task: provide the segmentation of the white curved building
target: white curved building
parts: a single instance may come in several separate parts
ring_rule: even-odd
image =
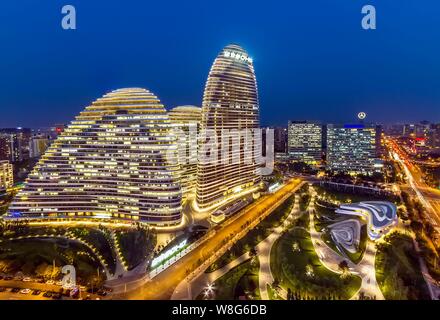
[[[348,204],[342,204],[335,212],[339,214],[359,216],[367,222],[367,232],[370,239],[374,240],[378,239],[386,232],[388,228],[396,224],[398,219],[397,216],[397,208],[393,203],[384,201],[365,201],[363,202]]]
[[[197,175],[198,135],[200,130],[201,116],[201,107],[187,105],[185,106],[179,106],[174,108],[169,111],[169,115],[173,130],[176,137],[178,148],[178,162],[180,166],[180,181],[182,188],[183,197],[186,198],[195,194]]]
[[[18,194],[9,209],[8,218],[84,218],[132,220],[162,226],[179,224],[181,220],[181,191],[177,176],[178,172],[177,162],[172,157],[173,153],[167,151],[176,149],[176,144],[171,134],[171,126],[167,112],[156,96],[147,90],[138,88],[127,88],[113,91],[96,100],[76,117],[45,153],[29,176],[23,189]]]
[[[227,45],[219,54],[213,64],[209,73],[204,92],[202,109],[201,142],[215,147],[207,152],[202,146],[199,150],[199,161],[197,173],[196,202],[198,209],[204,209],[211,208],[234,197],[238,194],[257,189],[260,181],[260,171],[256,153],[261,154],[261,141],[251,138],[252,134],[259,130],[259,105],[256,79],[252,60],[244,49],[237,45]]]

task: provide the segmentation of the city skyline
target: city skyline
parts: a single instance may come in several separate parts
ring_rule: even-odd
[[[0,234],[0,300],[170,300],[152,308],[164,316],[235,316],[277,319],[274,309],[284,317],[297,300],[440,300],[440,53],[438,20],[439,2],[429,6],[393,0],[325,0],[261,3],[250,1],[208,3],[200,0],[186,2],[106,1],[100,3],[82,0],[41,2],[22,0],[18,6],[9,3],[2,6],[5,18],[0,20],[0,38],[5,49],[0,53]],[[204,300],[218,300],[212,308]]]
[[[435,10],[407,3],[400,4],[398,13],[390,4],[371,2],[378,6],[378,29],[368,33],[360,27],[360,2],[349,3],[319,1],[313,4],[286,5],[287,11],[269,7],[267,12],[257,5],[249,7],[249,3],[236,4],[236,11],[219,10],[218,15],[227,22],[220,28],[214,28],[207,17],[210,9],[209,4],[189,3],[186,8],[178,5],[165,9],[159,4],[154,4],[162,14],[144,16],[134,11],[144,12],[142,3],[135,2],[135,6],[120,9],[112,3],[102,6],[75,0],[78,17],[78,30],[62,30],[59,25],[61,4],[35,4],[28,0],[29,11],[21,12],[13,5],[7,3],[5,9],[9,17],[2,22],[9,24],[0,33],[10,50],[2,52],[1,66],[4,76],[0,81],[0,95],[6,110],[0,120],[0,127],[39,127],[66,122],[96,97],[112,90],[125,87],[148,87],[161,96],[167,111],[178,105],[201,105],[204,85],[211,62],[220,48],[231,42],[244,46],[254,60],[259,78],[261,121],[262,125],[286,125],[284,117],[291,119],[314,119],[326,122],[350,122],[359,111],[365,111],[373,122],[404,122],[430,119],[435,122],[440,120],[438,87],[440,83],[439,47],[430,40],[439,37],[438,28],[434,28]],[[271,24],[258,25],[264,14],[277,21]],[[108,21],[115,17],[127,21],[126,25]],[[185,32],[178,30],[180,24],[186,24]],[[20,94],[17,88],[28,91],[26,95]],[[408,18],[414,23],[404,28]],[[125,43],[123,51],[119,46],[120,40]],[[23,41],[15,42],[15,36],[20,36]],[[27,31],[31,26],[34,30],[31,36]],[[245,15],[239,14],[249,8],[250,12]],[[101,49],[104,44],[108,46],[104,53]],[[162,20],[169,22],[168,26],[163,26]],[[161,28],[154,28],[155,23],[160,23]],[[153,48],[149,39],[157,43]],[[146,41],[129,41],[140,38]]]

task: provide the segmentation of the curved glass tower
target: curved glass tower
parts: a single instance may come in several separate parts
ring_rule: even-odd
[[[94,102],[78,115],[48,149],[27,179],[25,186],[18,194],[9,209],[9,218],[86,218],[132,220],[161,226],[178,224],[181,220],[181,191],[177,176],[178,166],[175,157],[176,144],[171,132],[171,124],[166,110],[154,94],[144,89],[136,88],[116,90],[105,95]]]
[[[185,198],[195,194],[195,190],[197,174],[197,157],[198,151],[197,140],[200,129],[201,115],[201,108],[199,107],[186,105],[188,106],[179,106],[174,108],[169,111],[169,115],[172,126],[177,138],[178,144],[178,160],[180,167],[180,175],[181,179],[182,193]]]
[[[196,201],[199,209],[213,207],[251,189],[255,189],[260,181],[259,166],[256,160],[256,151],[261,151],[261,144],[259,139],[250,138],[259,128],[259,110],[257,84],[252,60],[244,49],[237,45],[228,45],[220,53],[215,60],[209,73],[204,92],[202,111],[201,138],[212,142],[212,136],[215,134],[216,150],[211,150],[208,155],[203,151],[199,151],[199,157],[208,157],[208,161],[198,161]]]

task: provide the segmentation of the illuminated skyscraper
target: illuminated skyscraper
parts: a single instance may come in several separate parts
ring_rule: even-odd
[[[322,153],[322,126],[319,122],[309,121],[289,121],[288,126],[288,150],[289,158],[295,161],[303,162],[312,164],[316,164],[321,161]]]
[[[8,188],[12,187],[14,182],[13,177],[13,166],[6,160],[0,160],[0,193]]]
[[[2,140],[0,143],[0,159],[4,159],[14,163],[29,159],[29,150],[31,134],[31,130],[28,128],[20,128],[6,128],[0,129],[0,139]]]
[[[256,79],[252,60],[244,49],[236,45],[228,45],[220,53],[215,60],[208,75],[203,98],[201,134],[202,144],[208,141],[216,146],[210,151],[202,150],[202,145],[199,152],[199,162],[197,172],[197,190],[196,198],[198,207],[204,209],[212,207],[240,193],[253,190],[258,186],[261,178],[256,153],[261,151],[261,141],[251,138],[252,133],[259,129],[259,109]]]
[[[181,190],[177,178],[178,166],[170,151],[177,148],[171,133],[171,125],[166,110],[154,94],[144,89],[131,88],[116,90],[109,93],[94,102],[78,115],[50,146],[27,179],[24,189],[18,193],[9,210],[9,217],[81,218],[116,219],[140,221],[157,225],[175,225],[181,222]]]
[[[201,116],[201,108],[193,106],[179,106],[170,110],[169,113],[170,120],[178,142],[178,160],[180,167],[180,181],[182,188],[182,192],[184,197],[195,194],[195,190],[197,177],[197,154],[198,150],[197,139],[200,130]]]
[[[362,124],[356,125],[335,125],[329,124],[327,127],[327,165],[329,169],[338,172],[342,172],[350,174],[371,174],[378,169],[379,164],[377,160],[376,149],[376,126],[367,126]]]

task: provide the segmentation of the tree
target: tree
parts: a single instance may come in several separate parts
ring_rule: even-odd
[[[255,247],[252,247],[249,251],[249,256],[251,257],[255,257],[257,255],[257,251],[256,251]]]

